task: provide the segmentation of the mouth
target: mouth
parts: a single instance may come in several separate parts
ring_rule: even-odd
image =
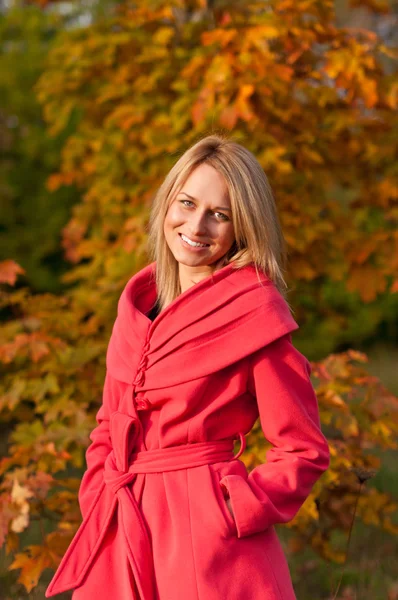
[[[196,242],[184,234],[179,233],[178,235],[179,235],[181,239],[184,246],[189,247],[195,249],[204,249],[210,246],[210,244],[205,244],[200,242]],[[186,240],[190,240],[194,244],[191,244]],[[197,243],[202,244],[199,246],[195,244],[199,244]],[[181,236],[185,235],[184,236],[184,237]]]

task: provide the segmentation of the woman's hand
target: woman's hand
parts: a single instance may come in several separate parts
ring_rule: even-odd
[[[229,511],[233,519],[234,519],[234,516],[231,504],[230,498],[226,498],[225,500]]]

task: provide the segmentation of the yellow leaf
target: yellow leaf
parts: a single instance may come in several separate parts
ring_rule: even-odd
[[[397,108],[398,104],[398,82],[394,82],[391,86],[389,90],[386,95],[386,101],[389,106],[393,109],[395,110]]]
[[[398,48],[394,47],[388,47],[383,44],[378,45],[378,50],[389,57],[394,59],[398,59]]]
[[[36,586],[43,571],[50,566],[52,561],[45,547],[31,545],[27,547],[25,552],[15,554],[15,559],[9,567],[10,570],[20,568],[21,572],[18,578],[18,582],[24,585],[28,593]]]
[[[16,478],[14,478],[13,485],[11,492],[11,498],[12,502],[16,503],[16,504],[21,506],[25,504],[27,498],[33,497],[33,493],[25,486],[21,486]]]
[[[156,44],[163,45],[167,45],[170,40],[173,36],[174,32],[173,28],[169,27],[160,27],[155,33],[152,38],[153,43]]]
[[[250,30],[251,33],[252,29],[255,31],[256,37],[260,36],[266,39],[271,39],[280,36],[280,31],[276,26],[269,24],[264,24],[266,25],[261,25],[251,29]]]

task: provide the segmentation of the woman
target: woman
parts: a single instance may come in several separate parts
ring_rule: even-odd
[[[46,592],[46,597],[74,588],[73,599],[165,600],[294,600],[295,596],[286,559],[273,525],[292,520],[329,462],[329,448],[321,430],[316,396],[310,380],[311,364],[292,344],[291,333],[298,328],[284,297],[283,263],[286,253],[272,193],[262,167],[247,149],[227,138],[211,134],[185,152],[170,171],[154,199],[149,236],[153,261],[129,280],[119,299],[118,312],[108,347],[103,399],[86,456],[87,467],[78,492],[83,521]],[[259,416],[264,435],[274,445],[268,452],[266,462],[249,472],[239,458],[245,446],[245,437]],[[233,441],[239,438],[242,445],[235,456]]]

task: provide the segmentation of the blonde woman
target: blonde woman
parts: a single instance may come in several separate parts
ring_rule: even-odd
[[[295,600],[288,563],[273,525],[293,519],[315,483],[329,465],[329,448],[321,429],[316,395],[310,380],[311,364],[292,344],[292,332],[298,328],[285,298],[284,268],[286,252],[271,187],[258,161],[247,149],[225,136],[209,135],[188,149],[173,166],[154,198],[148,242],[153,261],[128,281],[119,299],[118,310],[107,352],[107,368],[102,402],[86,456],[87,468],[78,494],[83,521],[46,592],[46,598],[73,588],[73,600]],[[259,416],[264,436],[272,444],[265,463],[248,472],[240,457],[245,447],[245,439]],[[240,450],[234,455],[234,439],[240,439]]]

